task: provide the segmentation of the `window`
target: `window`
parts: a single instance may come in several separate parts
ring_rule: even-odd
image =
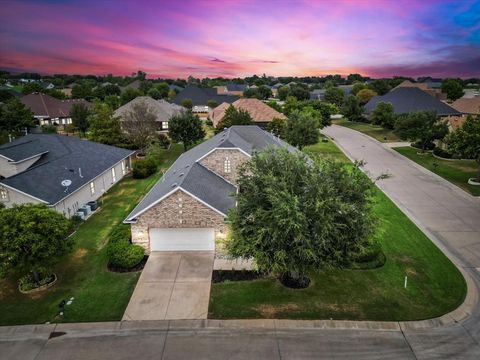
[[[168,130],[168,122],[164,121],[162,123],[162,130]]]
[[[125,161],[122,161],[121,165],[122,169],[122,174],[124,175],[126,174],[126,170]]]
[[[112,181],[113,183],[116,182],[116,177],[115,168],[112,168],[111,171],[112,177]]]
[[[0,191],[0,199],[5,201],[8,200],[8,193],[6,189],[5,188],[1,188]]]
[[[227,157],[224,162],[224,172],[226,173],[230,173],[231,171],[231,163],[228,157]]]
[[[94,182],[90,182],[90,190],[92,197],[95,193],[95,186]]]

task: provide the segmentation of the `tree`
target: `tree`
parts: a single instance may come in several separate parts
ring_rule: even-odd
[[[447,98],[451,100],[452,101],[454,101],[460,98],[464,95],[463,86],[461,80],[455,79],[447,79],[442,82],[442,92],[446,93],[447,94]]]
[[[346,100],[342,108],[342,114],[350,121],[362,121],[364,120],[363,113],[363,109],[359,102],[358,98],[354,95],[349,95]]]
[[[40,280],[38,275],[47,271],[51,271],[51,267],[60,260],[61,256],[68,252],[73,247],[73,238],[67,236],[71,223],[61,214],[42,204],[24,204],[22,205],[15,205],[11,208],[1,210],[0,223],[0,273],[5,274],[13,270],[18,270],[24,273],[30,272],[34,274],[33,278],[38,282]]]
[[[292,145],[297,147],[301,150],[304,146],[316,144],[319,139],[319,126],[318,121],[314,118],[306,114],[300,112],[296,109],[289,117],[286,124],[285,133],[285,137],[288,142]]]
[[[361,105],[364,105],[370,101],[373,97],[377,96],[377,94],[375,91],[366,88],[361,90],[356,95]]]
[[[89,109],[86,105],[82,103],[77,103],[79,104],[73,104],[73,105],[70,112],[70,117],[72,118],[72,122],[76,129],[78,129],[83,136],[84,136],[87,130],[89,125],[88,121],[89,121],[90,110]]]
[[[162,83],[155,84],[154,87],[160,94],[161,98],[163,99],[168,97],[169,96],[169,92],[170,90],[168,84],[165,82],[160,82]]]
[[[344,94],[343,90],[337,87],[335,87],[331,86],[331,87],[326,88],[324,100],[328,102],[334,104],[339,107],[341,107],[344,100]]]
[[[184,146],[185,152],[189,146],[204,138],[205,136],[205,131],[203,130],[201,121],[197,115],[195,115],[190,111],[186,111],[184,114],[173,116],[169,122],[169,134],[173,141],[178,142],[182,142]]]
[[[157,116],[154,109],[150,108],[146,102],[143,101],[133,104],[132,109],[124,114],[121,122],[121,126],[125,133],[127,140],[135,146],[135,148],[143,150],[148,144],[150,139],[155,136],[155,134],[157,127],[157,121],[156,123]]]
[[[120,97],[116,95],[109,95],[105,97],[104,102],[106,104],[114,111],[119,108],[121,104],[120,101]]]
[[[230,127],[234,125],[249,125],[253,123],[253,121],[250,115],[246,110],[238,109],[238,110],[231,104],[226,110],[223,118],[221,122],[216,126],[217,132],[225,128]]]
[[[103,86],[105,94],[105,96],[109,96],[114,95],[118,96],[121,94],[121,90],[120,87],[114,84],[108,84],[104,86]]]
[[[367,88],[365,84],[356,82],[358,83],[353,84],[351,92],[351,94],[356,95],[362,90]]]
[[[193,107],[193,101],[191,99],[187,98],[186,98],[181,101],[181,105],[186,108],[191,110]]]
[[[126,88],[122,93],[120,98],[121,100],[122,105],[123,105],[129,102],[137,97],[141,96],[141,94],[139,90],[132,88]]]
[[[292,84],[290,87],[290,91],[289,96],[293,96],[299,100],[306,100],[310,98],[310,92],[307,85],[303,84]]]
[[[6,130],[7,132],[20,131],[24,128],[32,127],[34,124],[32,111],[28,108],[17,98],[12,98],[5,103],[2,107],[2,111],[0,113],[0,129]]]
[[[232,257],[252,258],[260,271],[285,275],[302,283],[308,270],[326,267],[342,267],[349,263],[354,255],[371,245],[371,236],[375,230],[371,199],[373,184],[356,166],[351,169],[328,160],[308,161],[302,152],[292,153],[286,149],[272,148],[254,154],[251,159],[240,168],[237,183],[241,190],[236,195],[237,206],[228,213],[228,222],[231,227],[231,235],[226,242],[226,249]]]
[[[207,106],[212,109],[216,108],[219,105],[217,101],[213,100],[208,100],[207,102]]]
[[[93,98],[93,87],[86,83],[78,83],[80,84],[75,84],[72,88],[71,98],[81,98],[85,99],[90,100]]]
[[[382,95],[383,95],[390,91],[391,88],[389,83],[387,80],[381,79],[377,79],[372,82],[369,87],[377,93],[377,94]]]
[[[151,81],[145,80],[140,83],[139,90],[142,94],[146,95],[147,94],[149,90],[153,88],[153,83]]]
[[[475,159],[478,164],[478,171],[476,180],[480,183],[480,115],[475,116],[477,117],[468,116],[464,124],[456,130],[448,134],[445,140],[449,151],[459,158],[470,159]]]
[[[290,92],[290,88],[287,86],[280,86],[282,87],[278,88],[278,98],[283,101],[287,99],[287,97],[291,95]]]
[[[394,108],[391,103],[379,102],[376,106],[372,114],[371,120],[373,124],[382,126],[386,128],[393,129],[394,127],[396,118],[394,112]]]
[[[151,97],[156,100],[162,99],[162,96],[159,90],[155,88],[150,88],[152,89],[148,90],[147,95]]]
[[[22,88],[22,92],[25,96],[26,95],[37,92],[42,92],[43,90],[42,86],[40,84],[33,82],[28,82],[30,83],[26,83]]]
[[[268,86],[262,85],[257,88],[258,98],[258,99],[263,100],[267,100],[273,96],[271,89]]]
[[[119,119],[113,115],[113,110],[106,104],[98,102],[93,107],[92,113],[89,122],[90,124],[88,137],[90,140],[109,145],[117,145],[121,143],[122,139],[122,132]]]
[[[422,148],[422,152],[424,152],[429,144],[438,139],[443,139],[448,132],[448,128],[445,123],[438,121],[437,114],[435,111],[421,111],[409,113],[408,115],[398,117],[395,124],[395,131],[400,137],[413,142],[418,142]]]
[[[286,120],[282,119],[275,118],[267,125],[267,130],[272,133],[276,136],[281,138],[284,139],[285,137]]]

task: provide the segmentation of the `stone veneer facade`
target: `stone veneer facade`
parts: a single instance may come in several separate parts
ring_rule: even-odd
[[[212,152],[200,160],[200,164],[219,175],[235,185],[238,174],[238,169],[240,165],[249,159],[249,157],[238,149],[217,149]],[[226,160],[230,161],[230,172],[226,172],[225,165]]]
[[[219,233],[224,233],[226,229],[223,216],[201,202],[186,193],[180,189],[173,193],[151,208],[139,216],[136,223],[131,224],[132,242],[145,248],[146,252],[150,253],[149,228],[214,228],[216,238]]]

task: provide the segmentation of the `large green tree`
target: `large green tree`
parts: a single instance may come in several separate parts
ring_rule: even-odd
[[[103,103],[97,102],[93,107],[89,123],[89,132],[88,137],[90,140],[109,145],[117,145],[121,144],[123,137],[119,119],[113,115],[113,111],[107,104]]]
[[[478,167],[477,181],[480,182],[480,115],[475,116],[477,117],[471,116],[467,117],[467,119],[461,127],[447,135],[446,141],[449,152],[453,153],[457,158],[474,159],[477,161],[479,168]]]
[[[121,124],[122,128],[125,132],[125,136],[128,141],[134,145],[136,149],[145,149],[151,139],[155,138],[157,127],[157,115],[154,108],[153,110],[145,101],[141,101],[136,103],[132,106],[131,110],[123,114]]]
[[[33,204],[25,204],[0,210],[0,273],[5,274],[14,270],[24,273],[34,273],[34,279],[38,280],[38,274],[50,271],[52,266],[60,260],[61,256],[71,249],[73,240],[67,236],[71,224],[63,215],[49,208],[45,205]]]
[[[371,199],[372,182],[356,167],[348,169],[340,164],[325,160],[309,161],[302,152],[292,153],[285,149],[269,148],[256,154],[239,169],[238,185],[241,191],[236,194],[237,205],[228,215],[228,222],[231,226],[231,234],[226,243],[227,250],[232,257],[252,258],[261,272],[285,274],[292,278],[302,280],[310,269],[319,269],[326,266],[339,267],[348,264],[353,256],[369,246],[374,227],[375,220],[372,212]]]
[[[367,103],[374,97],[378,94],[377,93],[370,89],[367,88],[360,90],[356,95],[361,105],[365,105]]]
[[[84,136],[88,128],[89,124],[89,120],[90,110],[86,105],[82,103],[78,103],[73,105],[70,112],[70,117],[72,118],[72,122],[76,129]]]
[[[17,98],[11,98],[5,102],[0,113],[0,129],[8,132],[19,131],[23,130],[25,128],[32,127],[34,124],[32,111],[28,108]]]
[[[395,120],[396,118],[394,112],[394,108],[391,103],[379,102],[376,106],[372,114],[371,118],[372,124],[379,125],[383,127],[393,129],[395,124]]]
[[[442,82],[442,92],[443,92],[447,94],[447,98],[453,101],[454,101],[462,97],[464,94],[462,81],[458,79],[447,79]]]
[[[395,131],[400,137],[419,144],[424,152],[431,143],[435,140],[443,139],[448,132],[448,128],[446,124],[438,119],[436,111],[420,111],[410,113],[407,115],[397,117],[395,124]]]
[[[355,95],[349,95],[346,100],[342,107],[342,114],[350,121],[362,121],[364,120],[363,113],[363,109],[358,99]]]
[[[122,93],[120,97],[120,98],[122,105],[127,103],[136,98],[142,95],[140,91],[136,89],[132,88],[126,88]]]
[[[285,131],[285,137],[287,141],[292,145],[298,147],[299,149],[303,149],[303,147],[308,145],[312,145],[318,142],[319,138],[319,124],[318,120],[314,117],[307,113],[296,110],[290,114],[287,121]]]
[[[232,104],[226,110],[222,121],[216,126],[217,132],[225,128],[230,127],[234,125],[249,125],[253,123],[253,121],[248,111],[240,109],[236,109]]]
[[[326,89],[325,94],[325,98],[324,96],[325,101],[337,105],[335,106],[341,107],[343,103],[344,99],[344,94],[343,90],[339,88],[334,86],[331,86]]]
[[[178,142],[183,142],[185,152],[188,148],[188,147],[205,137],[205,131],[203,130],[201,121],[197,115],[195,115],[190,111],[186,111],[185,113],[172,117],[169,123],[169,134],[173,141]]]

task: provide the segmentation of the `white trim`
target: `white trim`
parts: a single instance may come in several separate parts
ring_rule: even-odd
[[[47,201],[43,200],[31,195],[24,192],[20,190],[10,186],[2,182],[0,182],[0,185],[8,188],[18,192],[26,196],[34,199],[46,204],[50,204]]]
[[[216,147],[211,150],[195,161],[195,162],[199,162],[206,157],[212,153],[217,150],[238,150],[250,158],[252,156],[240,148],[238,147]]]
[[[9,162],[10,162],[10,163],[14,161],[14,160],[5,156],[1,154],[0,153],[0,157],[4,158],[5,159]]]
[[[223,216],[226,217],[227,215],[212,206],[186,190],[180,186],[178,186],[160,198],[155,201],[144,209],[134,215],[134,217],[130,217],[125,220],[124,219],[124,223],[132,223],[136,222],[133,219],[137,218],[148,210],[150,209],[171,195],[180,190],[198,201]]]

